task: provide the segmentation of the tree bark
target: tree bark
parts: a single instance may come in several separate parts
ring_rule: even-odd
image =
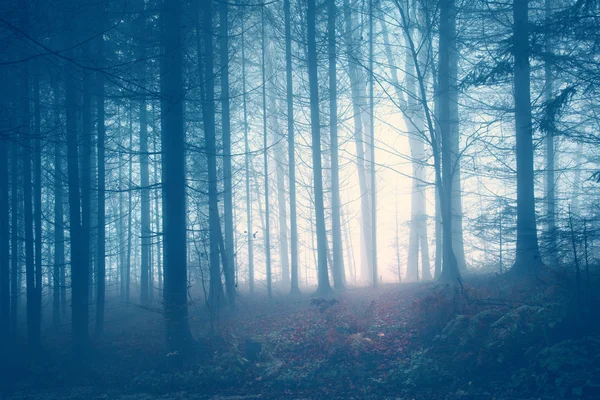
[[[317,267],[318,273],[318,283],[317,294],[322,295],[328,294],[331,290],[328,273],[327,264],[327,238],[324,213],[322,168],[321,153],[320,123],[319,108],[317,51],[316,44],[316,7],[315,0],[307,0],[307,42],[308,70],[310,101],[310,119],[312,138],[312,151],[315,209],[317,241],[318,263]]]
[[[227,263],[224,267],[226,288],[229,304],[231,307],[235,307],[235,298],[236,294],[235,290],[234,251],[235,246],[234,241],[233,204],[232,179],[231,136],[230,117],[229,71],[228,2],[224,1],[220,3],[220,39],[221,83],[222,123],[223,159],[223,172],[224,188],[223,192],[224,204],[225,246]]]
[[[269,187],[268,164],[268,141],[267,118],[266,95],[266,84],[265,69],[266,65],[265,58],[266,53],[265,32],[265,25],[264,6],[261,7],[261,32],[262,78],[262,91],[263,113],[263,143],[264,151],[263,155],[264,175],[265,197],[265,244],[267,291],[269,300],[272,296],[272,274],[271,265],[270,242],[270,222],[269,199]]]
[[[542,264],[538,243],[535,210],[534,183],[534,154],[532,136],[530,81],[529,53],[528,0],[514,0],[513,6],[514,30],[513,34],[514,70],[514,87],[516,143],[517,185],[517,234],[516,257],[513,269],[517,274],[536,274]]]
[[[188,324],[187,291],[187,244],[186,221],[186,195],[184,98],[181,32],[181,21],[182,5],[180,0],[164,0],[161,11],[163,55],[161,65],[161,96],[162,170],[163,215],[164,247],[164,310],[166,330],[167,347],[170,352],[181,352],[191,345],[192,339]]]

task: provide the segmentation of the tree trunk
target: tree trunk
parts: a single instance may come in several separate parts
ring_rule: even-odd
[[[33,164],[34,166],[34,219],[35,242],[34,246],[35,272],[35,311],[38,325],[37,330],[41,331],[42,305],[42,188],[42,175],[41,160],[42,156],[41,143],[41,123],[39,71],[36,71],[34,78],[34,156]]]
[[[74,352],[80,355],[87,349],[88,339],[88,275],[87,252],[83,238],[81,219],[81,208],[79,164],[79,142],[77,124],[77,97],[76,70],[70,68],[65,71],[65,96],[67,143],[67,162],[69,213],[71,259],[71,284],[72,332]],[[68,56],[73,57],[72,49]]]
[[[242,35],[241,39],[242,55],[242,79],[244,130],[245,160],[244,158],[245,176],[246,204],[246,226],[248,253],[248,276],[250,293],[254,293],[254,254],[253,241],[254,237],[252,219],[252,200],[250,188],[250,170],[249,166],[250,160],[250,150],[248,136],[247,100],[246,83],[246,67],[245,46],[244,31],[245,33],[244,22],[244,18],[242,18]]]
[[[27,336],[29,345],[33,349],[37,349],[40,344],[40,325],[39,314],[37,308],[37,298],[35,282],[34,236],[33,226],[32,181],[32,151],[30,125],[31,114],[30,105],[30,93],[29,74],[26,67],[22,73],[21,90],[21,130],[20,134],[22,139],[21,156],[23,167],[23,203],[25,238],[26,293],[27,305]]]
[[[3,115],[0,121],[0,129],[3,133],[0,137],[0,342],[0,350],[8,348],[10,335],[10,254],[9,252],[10,246],[9,235],[10,237],[9,216],[9,180],[8,157],[8,134],[5,132],[10,132],[11,126],[8,115]],[[7,93],[3,93],[0,98],[0,104],[3,109],[8,109],[10,103]],[[3,67],[2,71],[6,74],[7,72]]]
[[[268,165],[268,140],[267,121],[266,98],[265,55],[266,51],[265,34],[265,28],[264,5],[261,9],[261,31],[262,65],[262,90],[263,112],[263,143],[264,151],[263,155],[264,173],[265,197],[265,248],[266,264],[267,286],[267,292],[270,300],[272,296],[272,274],[271,265],[270,242],[270,223],[269,200],[269,188]]]
[[[316,7],[315,0],[307,0],[307,17],[308,71],[310,98],[310,117],[312,144],[312,152],[315,208],[317,241],[318,263],[317,267],[318,273],[318,282],[317,295],[327,295],[331,290],[328,273],[327,264],[327,236],[325,224],[323,183],[322,174],[321,147],[318,84],[318,66],[316,42]]]
[[[17,135],[11,148],[11,284],[11,304],[10,317],[11,339],[16,339],[17,330],[18,310],[18,303],[20,296],[20,287],[18,284],[18,277],[20,274],[19,247],[19,204],[18,200],[19,196],[19,144],[19,138]]]
[[[292,64],[291,16],[290,13],[290,0],[284,0],[285,39],[286,45],[285,51],[286,55],[286,78],[287,122],[288,155],[289,173],[288,177],[289,181],[290,222],[291,266],[291,294],[297,294],[300,292],[299,285],[298,243],[297,213],[296,204],[296,187],[294,123],[294,104],[293,87]]]
[[[452,201],[453,166],[451,152],[452,133],[451,108],[451,87],[457,83],[452,80],[450,69],[450,55],[455,37],[455,0],[441,0],[440,7],[440,38],[439,71],[439,92],[440,112],[439,117],[440,125],[439,134],[441,138],[441,188],[438,184],[442,215],[443,243],[443,262],[442,269],[439,279],[444,282],[456,282],[460,277],[457,261],[453,248],[452,229]]]
[[[528,13],[529,0],[515,1],[513,3],[514,30],[513,34],[514,70],[514,88],[515,110],[517,182],[517,238],[515,263],[513,267],[514,271],[519,274],[535,274],[542,264],[538,243],[535,210],[534,183],[534,154],[532,136],[531,106],[530,91],[529,40]]]
[[[184,100],[181,30],[181,17],[182,9],[180,0],[164,0],[161,11],[163,55],[161,65],[161,122],[162,144],[162,174],[164,253],[164,310],[168,351],[180,353],[191,345],[192,339],[188,324],[187,291],[187,249],[186,216],[186,194]]]
[[[345,38],[347,49],[348,67],[351,89],[354,125],[354,136],[356,148],[356,158],[361,204],[361,280],[370,282],[372,274],[371,242],[370,200],[365,166],[366,158],[365,149],[364,130],[367,124],[364,111],[367,94],[365,90],[364,78],[357,60],[360,60],[360,40],[356,37],[358,28],[348,0],[344,0]],[[359,47],[358,52],[354,47]]]
[[[105,213],[106,215],[105,204],[106,199],[105,190],[105,121],[104,88],[104,76],[102,71],[96,72],[96,84],[97,96],[96,100],[97,112],[97,162],[98,184],[98,195],[97,212],[98,216],[97,247],[96,291],[96,310],[95,331],[97,335],[101,335],[104,331],[105,284],[106,280],[106,256],[105,252],[106,238]],[[102,38],[98,38],[98,58],[103,60],[103,50],[104,42]]]
[[[375,152],[374,114],[374,51],[373,47],[374,37],[374,15],[373,0],[369,0],[369,5],[369,94],[369,110],[370,126],[369,131],[370,137],[370,177],[371,211],[371,243],[372,277],[373,287],[378,287],[379,278],[377,260],[377,213],[376,198],[377,194],[376,187]]]
[[[141,304],[145,306],[149,305],[149,298],[150,284],[149,280],[150,270],[150,256],[151,240],[150,217],[150,201],[148,153],[147,105],[145,95],[144,94],[140,102],[140,166],[141,192],[141,270],[140,281],[141,289],[140,296]]]
[[[208,303],[210,310],[214,312],[220,307],[223,291],[220,268],[219,253],[219,241],[220,223],[218,213],[218,200],[216,152],[214,91],[214,70],[212,14],[213,0],[204,0],[203,8],[204,16],[204,78],[205,76],[203,107],[203,117],[208,168],[209,210],[209,221],[210,273],[210,281]]]
[[[333,275],[334,287],[342,290],[345,286],[345,279],[340,212],[341,214],[339,179],[339,174],[337,116],[337,96],[336,33],[335,29],[336,21],[336,9],[335,0],[328,0],[328,38],[329,72],[329,83],[330,95],[329,99],[330,117],[330,141],[331,161],[332,219]]]
[[[220,3],[220,39],[221,83],[222,121],[223,161],[223,174],[224,186],[223,193],[224,201],[225,243],[226,257],[228,264],[224,266],[226,289],[230,307],[235,307],[235,282],[234,259],[235,249],[234,236],[233,209],[232,174],[231,139],[230,116],[229,71],[229,47],[228,14],[228,3],[224,1]]]
[[[555,189],[556,185],[555,176],[555,152],[554,131],[555,127],[554,120],[554,115],[546,115],[550,119],[546,135],[546,173],[545,180],[547,224],[548,246],[548,254],[552,265],[556,267],[558,263],[557,244],[556,211],[556,202]],[[551,102],[553,95],[553,72],[549,60],[544,60],[544,64],[545,84],[543,94],[543,99],[545,103]],[[545,0],[545,17],[546,23],[550,23],[552,4],[552,0]],[[549,38],[545,38],[545,51],[548,56],[552,51],[552,44]]]

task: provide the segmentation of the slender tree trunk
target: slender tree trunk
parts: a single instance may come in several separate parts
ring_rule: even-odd
[[[11,328],[10,323],[10,243],[9,237],[10,235],[9,218],[9,180],[8,157],[8,134],[3,132],[0,136],[0,342],[0,351],[8,348]],[[11,126],[8,116],[4,115],[0,121],[0,130],[4,132],[10,132]],[[0,98],[0,106],[7,109],[10,106],[8,96],[5,92]],[[3,73],[8,72],[2,69]]]
[[[150,226],[150,201],[148,153],[147,105],[145,95],[140,102],[140,165],[141,195],[141,277],[140,283],[141,287],[140,296],[141,304],[147,306],[149,302],[150,281],[149,283],[150,267],[151,231]]]
[[[96,284],[97,286],[95,331],[97,335],[101,335],[104,330],[105,285],[106,279],[106,235],[105,216],[106,212],[105,207],[106,198],[105,191],[105,121],[104,88],[104,76],[102,70],[96,74],[97,104],[97,161],[98,183],[98,207],[97,211],[98,217],[98,226]],[[102,38],[98,38],[98,58],[102,60],[104,42]]]
[[[90,291],[91,249],[90,245],[91,241],[91,182],[92,148],[91,144],[93,135],[92,130],[92,94],[93,86],[92,73],[87,70],[83,70],[83,87],[81,111],[82,117],[81,143],[80,154],[79,153],[81,172],[80,176],[81,198],[81,243],[83,255],[83,260],[86,270],[85,274],[86,284],[85,292],[86,304],[86,330],[88,323],[87,318],[89,310]],[[90,46],[87,42],[82,49],[84,58],[86,61],[90,60]]]
[[[334,287],[337,289],[343,289],[345,285],[345,277],[340,214],[341,213],[339,179],[338,141],[337,124],[337,92],[336,33],[335,29],[336,23],[336,7],[335,0],[328,0],[328,48],[329,58],[330,120],[330,138],[331,164],[332,216],[333,258],[333,275]]]
[[[250,170],[249,166],[250,160],[250,149],[248,135],[247,100],[246,83],[246,67],[245,44],[244,31],[245,33],[244,22],[244,18],[242,18],[242,35],[241,39],[242,55],[242,79],[244,130],[245,160],[244,158],[245,176],[246,202],[246,226],[248,253],[248,271],[249,287],[250,293],[254,293],[254,250],[253,241],[254,237],[252,221],[252,200],[250,186]]]
[[[17,135],[11,148],[11,285],[11,315],[10,320],[11,334],[11,338],[15,339],[17,334],[18,306],[18,300],[20,296],[20,287],[18,284],[18,277],[20,273],[19,248],[19,206],[18,202],[19,194],[19,138]]]
[[[318,83],[318,74],[316,38],[316,7],[315,0],[307,0],[307,19],[308,69],[310,100],[310,120],[312,136],[312,152],[315,208],[317,241],[318,263],[317,267],[318,273],[318,284],[317,293],[320,295],[327,295],[331,290],[329,280],[327,264],[327,236],[325,222],[321,151],[320,125]]]
[[[214,312],[219,309],[222,298],[223,290],[221,278],[219,255],[219,244],[220,224],[218,210],[218,199],[216,153],[215,120],[214,79],[213,31],[212,24],[212,14],[213,0],[204,0],[203,6],[204,18],[203,30],[204,34],[204,75],[205,79],[204,90],[203,115],[205,138],[205,146],[207,155],[208,169],[209,204],[210,281],[208,301],[209,308]]]
[[[65,95],[67,142],[67,158],[70,237],[71,259],[71,282],[72,332],[74,352],[80,355],[87,349],[88,339],[88,275],[87,251],[83,237],[81,213],[81,204],[79,162],[79,141],[77,125],[77,85],[75,80],[76,70],[68,69],[65,73]],[[69,56],[73,58],[73,51],[69,51]]]
[[[279,226],[279,248],[282,279],[282,287],[286,288],[290,287],[290,271],[289,258],[288,235],[286,200],[284,154],[283,143],[278,143],[275,147],[276,170],[277,190]],[[276,125],[275,132],[280,132],[278,122],[278,118],[275,116],[274,120]]]
[[[235,252],[234,247],[233,201],[232,182],[231,132],[230,123],[229,64],[229,42],[228,19],[228,3],[224,1],[220,3],[220,39],[221,83],[222,118],[223,162],[223,170],[224,188],[223,192],[224,202],[225,242],[226,257],[228,264],[224,266],[226,288],[229,305],[235,307],[235,274],[233,261]]]
[[[156,260],[157,282],[158,290],[163,291],[163,281],[162,254],[161,256],[162,245],[161,218],[159,202],[159,199],[161,192],[156,189],[154,199],[154,215],[156,231],[155,232],[156,252],[157,255]],[[159,183],[158,171],[159,167],[159,162],[155,161],[153,170],[155,184]],[[158,155],[156,135],[153,138],[153,153]],[[154,116],[154,103],[152,108]]]
[[[37,307],[37,298],[35,282],[34,234],[33,225],[32,184],[32,148],[30,127],[31,121],[29,74],[25,66],[25,70],[22,74],[21,91],[22,111],[20,124],[22,129],[20,133],[22,138],[21,157],[23,165],[23,199],[25,242],[26,289],[27,297],[27,336],[29,345],[33,349],[37,349],[40,344],[40,324]]]
[[[348,68],[351,88],[354,125],[354,136],[356,148],[356,158],[361,204],[361,276],[362,281],[370,281],[372,276],[371,242],[370,198],[368,194],[368,187],[365,164],[367,158],[365,150],[364,130],[367,125],[365,109],[365,100],[367,96],[364,83],[364,74],[361,73],[360,66],[356,60],[360,60],[360,41],[357,36],[359,29],[357,25],[348,0],[344,0],[345,35],[347,50]]]
[[[379,279],[377,260],[377,204],[376,199],[377,195],[376,184],[375,155],[374,111],[374,51],[373,47],[374,37],[374,13],[373,0],[369,0],[369,7],[370,10],[369,15],[369,101],[370,127],[369,131],[370,135],[370,173],[371,207],[371,244],[372,274],[373,287],[377,287]]]
[[[555,127],[553,115],[548,115],[549,120],[548,129],[546,135],[546,172],[545,181],[547,216],[548,252],[551,264],[556,267],[558,263],[557,244],[556,211],[556,202],[555,189],[556,185],[555,176],[555,150],[554,131]],[[544,60],[544,66],[545,84],[543,94],[543,100],[547,103],[551,101],[553,97],[553,72],[549,60]],[[551,20],[552,0],[545,0],[545,19],[547,24]],[[548,56],[552,51],[552,43],[547,37],[545,40],[545,51]]]
[[[186,221],[186,173],[184,108],[183,57],[181,26],[182,5],[180,0],[164,0],[161,11],[163,55],[161,61],[161,123],[162,145],[162,174],[164,253],[164,309],[167,345],[169,351],[180,353],[191,345],[192,339],[188,323],[187,290],[187,244]]]
[[[39,71],[36,71],[34,78],[34,156],[33,164],[34,166],[34,218],[35,242],[34,246],[35,260],[35,311],[39,326],[37,329],[41,332],[42,304],[42,188],[42,172],[41,163],[42,159],[41,140],[41,123]]]
[[[266,97],[265,56],[266,51],[265,34],[265,28],[264,5],[261,9],[261,37],[262,59],[262,90],[263,112],[263,143],[264,151],[263,155],[264,173],[265,197],[265,248],[266,264],[267,286],[267,292],[270,300],[272,296],[272,274],[271,265],[270,242],[270,222],[269,199],[269,188],[268,165],[268,141],[267,120]]]
[[[535,274],[542,264],[538,243],[535,210],[534,183],[534,154],[532,136],[530,85],[528,9],[529,0],[513,1],[514,30],[513,35],[514,44],[513,48],[514,56],[514,84],[517,174],[517,238],[515,263],[513,269],[517,274]]]
[[[54,127],[55,131],[54,146],[54,255],[53,278],[53,323],[56,327],[60,322],[60,304],[62,300],[61,295],[64,289],[62,279],[61,279],[65,264],[64,233],[63,187],[63,167],[62,163],[63,155],[63,138],[61,130],[60,105],[60,96],[58,83],[58,79],[53,79],[53,90],[55,106],[55,116]]]
[[[291,293],[296,294],[300,292],[299,285],[298,242],[297,214],[296,205],[296,181],[294,123],[294,104],[293,87],[292,64],[291,16],[290,13],[290,0],[284,0],[284,13],[285,33],[286,49],[285,47],[286,59],[286,76],[287,126],[288,130],[287,135],[288,142],[289,186],[290,217],[291,271]]]
[[[128,194],[127,211],[127,253],[126,260],[125,283],[125,297],[126,303],[130,301],[132,266],[131,258],[132,254],[133,206],[133,191],[132,189],[133,183],[133,109],[130,105],[128,114],[129,124],[128,164],[128,175],[127,190]]]

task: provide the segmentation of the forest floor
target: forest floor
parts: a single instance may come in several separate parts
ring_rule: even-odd
[[[57,335],[46,339],[53,344],[34,360],[23,357],[0,364],[11,367],[1,372],[0,399],[118,399],[123,400],[188,399],[520,399],[585,398],[600,399],[600,343],[597,296],[594,291],[580,289],[587,297],[573,295],[572,281],[549,274],[533,282],[508,280],[502,277],[472,277],[455,287],[433,283],[385,285],[377,289],[349,289],[327,298],[277,296],[273,301],[241,295],[236,311],[225,311],[209,331],[210,319],[203,307],[190,307],[190,324],[197,341],[193,355],[184,357],[167,353],[164,347],[162,315],[133,306],[126,308],[115,305],[107,314],[107,330],[101,339],[93,338],[93,351],[84,363],[72,361],[68,338]]]

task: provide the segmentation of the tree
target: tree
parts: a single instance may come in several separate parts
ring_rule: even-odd
[[[185,156],[184,96],[182,59],[181,22],[182,5],[180,0],[164,0],[161,9],[163,53],[161,63],[161,124],[162,146],[162,175],[164,258],[164,305],[167,345],[170,352],[181,352],[190,346],[192,339],[188,324],[187,293],[186,187]],[[211,0],[207,0],[210,6]]]
[[[331,175],[332,201],[332,225],[333,247],[333,278],[335,289],[343,289],[345,286],[345,278],[343,254],[341,226],[341,215],[339,180],[338,141],[337,96],[337,67],[336,44],[336,7],[335,0],[328,0],[328,44],[329,66],[329,98],[330,120]]]
[[[291,17],[290,14],[290,0],[284,0],[283,7],[284,7],[285,51],[286,83],[287,117],[287,127],[289,176],[289,196],[290,212],[291,278],[291,293],[296,295],[299,291],[298,237],[296,194],[296,177],[295,154],[294,121],[294,101],[293,88],[292,65]]]
[[[265,32],[265,23],[264,8],[267,6],[261,6],[261,48],[262,94],[263,128],[263,157],[265,196],[265,230],[264,228],[265,242],[266,270],[267,288],[268,296],[270,300],[272,296],[272,278],[271,259],[270,236],[269,186],[268,165],[268,148],[267,112],[266,95],[266,81],[265,72],[266,68],[265,57],[266,53]]]
[[[235,293],[234,250],[233,199],[232,184],[231,136],[230,117],[229,68],[229,46],[228,11],[229,7],[227,2],[221,2],[220,7],[220,39],[221,85],[222,121],[223,151],[223,162],[224,188],[223,192],[224,202],[225,238],[226,264],[223,265],[225,274],[226,289],[229,303],[232,308],[235,304]]]
[[[538,243],[535,211],[533,158],[534,154],[532,136],[530,77],[529,55],[530,51],[529,39],[528,0],[514,0],[513,5],[513,16],[514,20],[513,31],[514,83],[516,146],[517,181],[517,234],[516,257],[513,269],[517,274],[535,274],[542,264]]]
[[[318,282],[317,295],[327,295],[331,290],[328,273],[327,264],[327,242],[324,211],[321,148],[319,106],[318,81],[318,73],[316,39],[316,7],[315,0],[307,0],[307,42],[308,68],[310,103],[310,121],[312,142],[311,149],[312,150],[314,197],[316,220],[317,245],[318,257]]]
[[[440,4],[439,49],[440,47],[438,76],[439,88],[439,134],[441,138],[441,151],[442,185],[438,187],[442,211],[443,245],[443,259],[442,270],[438,280],[446,282],[454,282],[461,277],[453,246],[452,211],[452,189],[454,168],[452,154],[452,117],[451,113],[452,103],[451,95],[452,87],[456,85],[455,76],[451,72],[451,55],[456,45],[456,15],[455,0],[441,0]]]

